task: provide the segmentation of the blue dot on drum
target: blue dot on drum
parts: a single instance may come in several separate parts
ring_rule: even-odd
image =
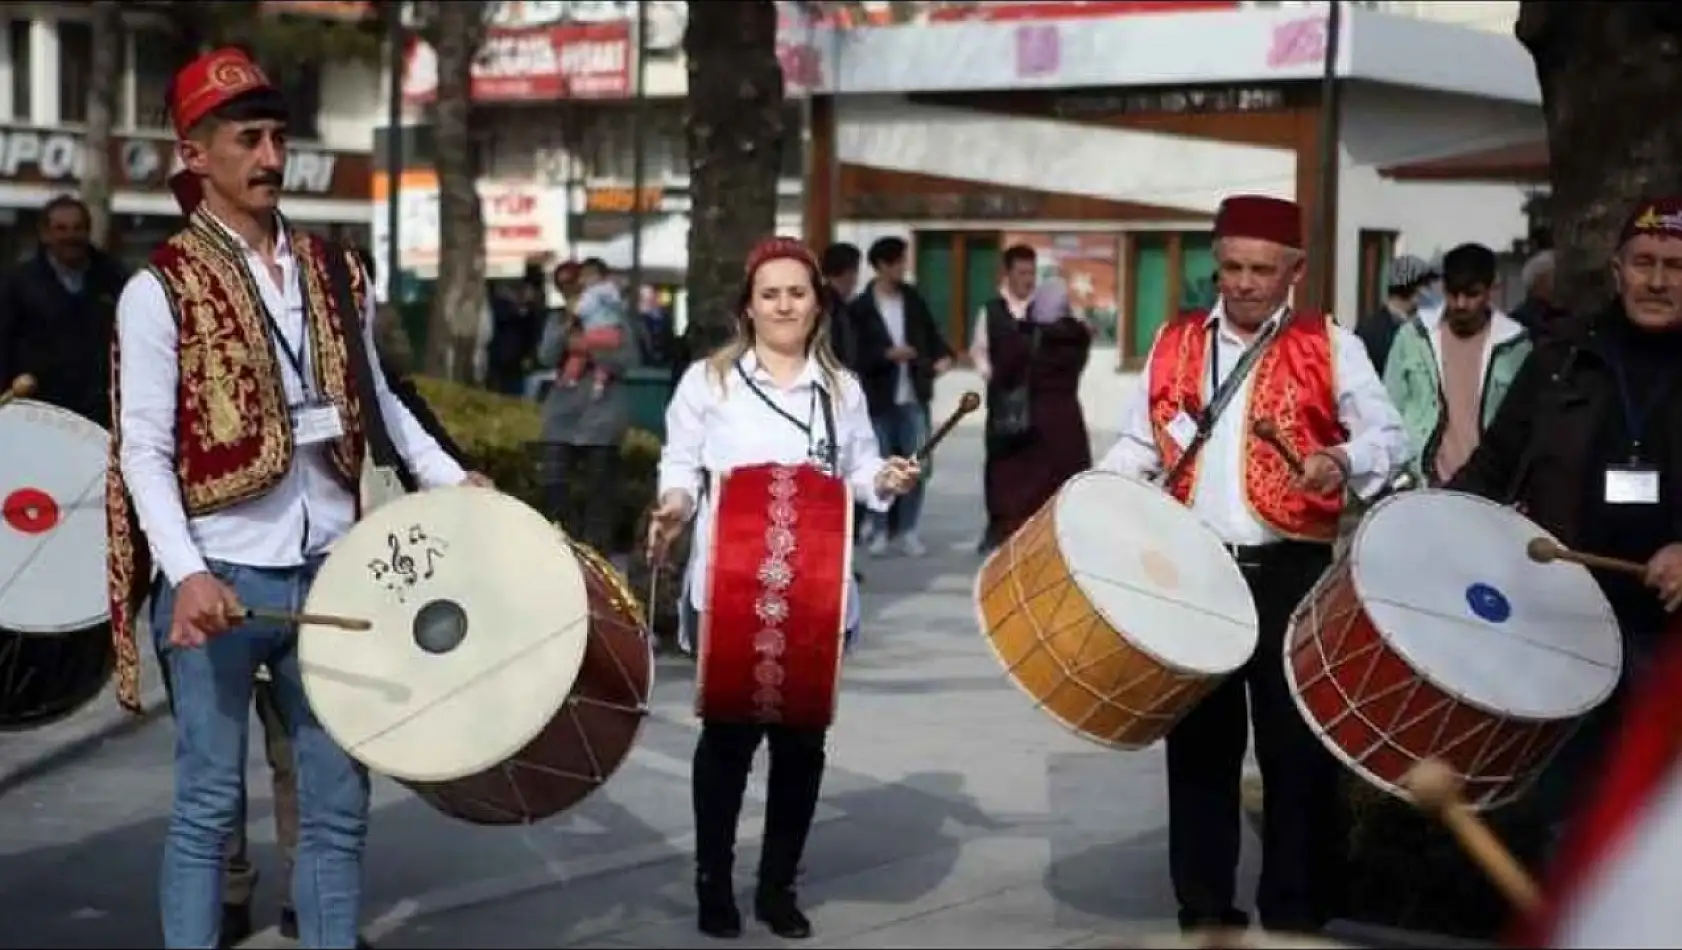
[[[1467,588],[1465,594],[1467,603],[1472,613],[1478,618],[1487,622],[1500,624],[1508,620],[1512,613],[1512,605],[1506,596],[1495,587],[1482,583],[1474,583]]]

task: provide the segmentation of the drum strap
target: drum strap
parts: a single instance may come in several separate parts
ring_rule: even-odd
[[[373,362],[362,335],[362,321],[351,292],[346,249],[335,242],[328,242],[325,249],[327,269],[340,319],[340,329],[345,341],[350,370],[360,406],[361,424],[374,465],[378,468],[396,468],[400,462],[384,422],[377,397],[372,374],[381,371]]]
[[[1195,459],[1212,434],[1216,424],[1283,324],[1292,317],[1288,310],[1281,318],[1265,327],[1255,341],[1243,354],[1231,373],[1223,379],[1218,379],[1219,320],[1212,322],[1209,331],[1207,359],[1211,369],[1212,395],[1203,412],[1198,415],[1194,435],[1182,454],[1164,478],[1161,484],[1172,485]]]
[[[777,404],[751,379],[740,361],[735,364],[735,369],[745,385],[772,411],[798,429],[808,439],[808,454],[810,458],[823,464],[829,474],[838,475],[838,440],[834,415],[828,391],[821,385],[813,383],[813,400],[822,415],[827,438],[814,441],[813,427],[810,422],[803,422]]]

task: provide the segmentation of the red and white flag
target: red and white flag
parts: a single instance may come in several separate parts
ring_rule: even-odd
[[[1682,858],[1682,638],[1674,623],[1662,658],[1636,685],[1634,701],[1627,706],[1622,726],[1608,753],[1605,769],[1586,808],[1577,816],[1552,871],[1545,907],[1517,942],[1521,946],[1567,948],[1612,947],[1682,947],[1682,888],[1678,888],[1678,863]]]

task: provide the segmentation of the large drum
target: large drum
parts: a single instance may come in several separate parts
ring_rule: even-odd
[[[67,410],[31,400],[15,400],[0,408],[0,488],[0,629],[27,634],[59,635],[85,631],[109,620],[106,585],[106,537],[103,505],[109,436],[105,429]]]
[[[697,680],[696,712],[703,719],[728,722],[771,722],[806,728],[826,728],[835,717],[844,642],[846,599],[851,572],[852,497],[845,483],[810,465],[765,464],[735,468],[721,477],[711,526],[707,610],[703,616]]]
[[[1160,739],[1199,701],[1248,661],[1257,643],[1258,623],[1254,602],[1240,570],[1215,533],[1194,514],[1159,488],[1095,469],[1073,477],[1012,536],[986,559],[976,579],[974,597],[983,634],[1013,681],[1048,714],[1083,737],[1111,747],[1142,748]]]
[[[628,755],[646,713],[655,664],[639,611],[620,577],[595,553],[571,543],[539,513],[510,496],[488,489],[456,486],[389,500],[340,539],[312,586],[305,611],[371,620],[366,633],[305,624],[301,632],[299,656],[306,693],[317,718],[337,742],[368,768],[400,780],[444,814],[481,825],[537,822],[573,806],[607,781]]]
[[[1366,780],[1401,799],[1408,797],[1401,780],[1416,762],[1439,757],[1464,778],[1468,805],[1494,808],[1520,796],[1584,717],[1609,697],[1619,680],[1623,645],[1611,609],[1589,571],[1573,564],[1536,564],[1526,553],[1527,542],[1548,533],[1509,508],[1472,495],[1440,490],[1420,490],[1394,495],[1372,509],[1349,545],[1305,599],[1292,619],[1286,650],[1286,676],[1303,716],[1330,751]]]
[[[19,398],[0,407],[0,455],[0,731],[38,728],[70,715],[103,692],[113,670],[105,586],[106,537],[103,506],[108,434],[103,428],[71,412],[40,402]]]

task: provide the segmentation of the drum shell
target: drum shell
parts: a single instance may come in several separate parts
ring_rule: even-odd
[[[702,616],[695,704],[696,715],[707,722],[773,722],[800,729],[825,729],[833,723],[838,703],[847,591],[851,573],[852,499],[845,483],[808,465],[790,466],[767,464],[735,468],[722,480],[713,528],[707,613]],[[792,568],[796,581],[778,593],[794,602],[804,590],[814,600],[794,603],[789,614],[809,617],[809,623],[767,623],[749,609],[741,616],[730,616],[716,591],[764,587],[761,561],[719,557],[721,547],[735,543],[738,535],[726,522],[740,517],[756,550],[771,551],[760,535],[773,526],[768,509],[778,479],[787,479],[794,492],[782,501],[791,506],[794,517],[786,526],[794,535],[793,549],[783,558]],[[755,660],[773,666],[781,681],[771,687],[778,696],[774,720],[762,713],[755,692],[766,685],[740,666]],[[786,645],[769,656],[752,644],[743,646],[739,638],[757,637],[768,626],[781,632]]]
[[[1019,530],[988,556],[977,575],[974,595],[984,636],[1012,680],[1049,715],[1084,738],[1112,748],[1144,749],[1161,739],[1226,677],[1173,668],[1135,646],[1104,619],[1082,590],[1058,545],[1055,516],[1061,491],[1046,502]],[[1054,586],[1062,595],[1050,598],[1042,592]],[[1086,636],[1095,627],[1102,635]]]
[[[43,727],[71,716],[103,693],[115,669],[109,624],[100,624],[74,632],[47,636],[0,630],[0,731],[24,731]]]
[[[1335,561],[1293,614],[1284,651],[1287,682],[1301,713],[1329,750],[1357,774],[1392,796],[1411,801],[1402,783],[1409,770],[1423,758],[1438,758],[1464,778],[1463,794],[1468,805],[1482,810],[1499,807],[1521,796],[1578,726],[1579,719],[1544,720],[1521,718],[1483,708],[1444,691],[1416,669],[1386,641],[1368,615],[1355,589],[1352,557],[1346,552]]]
[[[546,729],[509,760],[480,773],[441,783],[404,782],[416,795],[444,814],[475,824],[500,825],[536,823],[574,806],[606,782],[627,757],[645,718],[652,685],[654,660],[647,636],[625,591],[595,560],[581,555],[577,559],[591,604],[588,637],[582,668],[567,697]]]

